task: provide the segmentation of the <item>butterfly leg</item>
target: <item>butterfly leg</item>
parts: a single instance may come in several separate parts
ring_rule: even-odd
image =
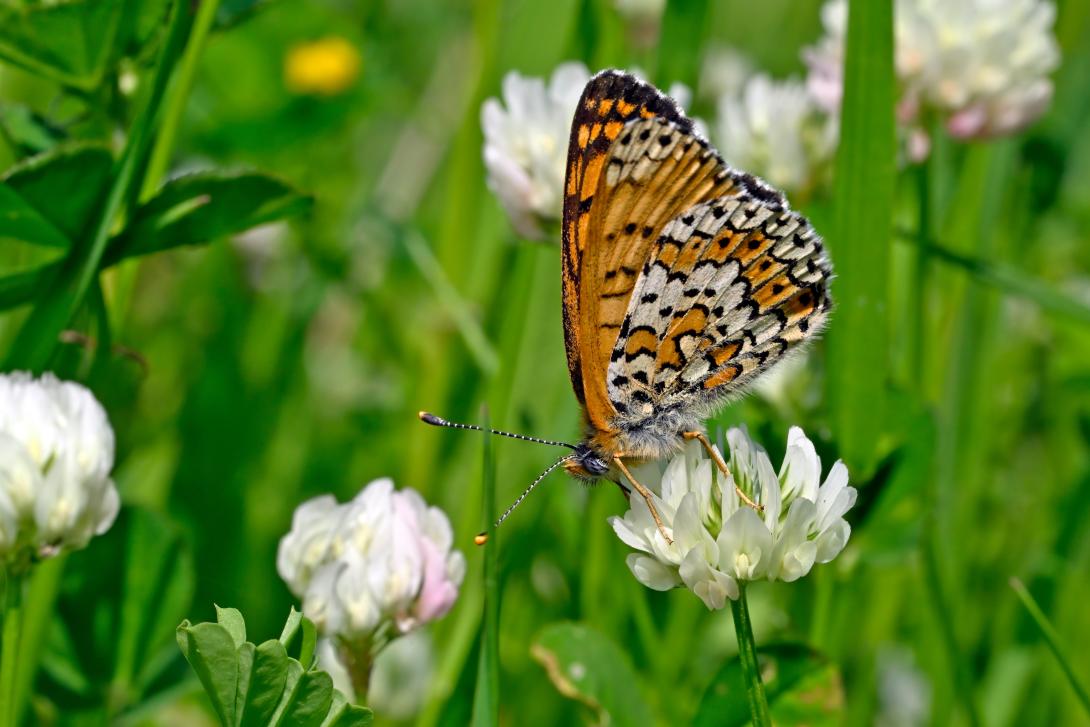
[[[721,455],[712,445],[706,435],[701,432],[693,431],[685,432],[681,435],[687,440],[698,439],[703,446],[715,462],[722,474],[730,478],[739,497],[745,503],[759,512],[763,512],[763,506],[755,502],[734,483],[733,477],[729,471],[726,464]]]
[[[644,499],[655,523],[668,544],[672,544],[673,541],[658,513],[653,500],[653,493],[638,481],[624,463],[622,458],[625,453],[620,452],[613,454],[613,461],[634,487],[637,491]]]

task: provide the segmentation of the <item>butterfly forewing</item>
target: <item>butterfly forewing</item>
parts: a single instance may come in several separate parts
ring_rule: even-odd
[[[600,74],[589,82],[575,114],[570,141],[564,212],[563,294],[566,343],[573,386],[593,426],[605,430],[617,410],[607,394],[605,377],[634,286],[652,244],[668,221],[690,206],[732,190],[736,184],[704,140],[692,133],[692,124],[668,97],[635,78],[611,71]]]

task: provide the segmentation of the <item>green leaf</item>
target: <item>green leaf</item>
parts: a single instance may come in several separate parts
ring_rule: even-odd
[[[223,725],[235,725],[236,692],[239,671],[238,652],[233,638],[227,629],[218,624],[204,623],[192,625],[186,620],[177,629],[177,641],[185,657],[197,675]]]
[[[28,243],[66,249],[86,230],[108,182],[113,160],[107,148],[96,145],[75,145],[57,148],[32,158],[10,169],[0,180],[0,238],[9,238]]]
[[[332,706],[334,689],[331,677],[325,671],[311,670],[303,673],[295,689],[292,703],[284,715],[285,724],[318,727]]]
[[[97,87],[114,57],[114,49],[126,10],[124,0],[67,0],[58,3],[8,4],[0,5],[0,58],[66,85],[89,91]]]
[[[373,712],[367,708],[351,705],[340,692],[335,691],[333,697],[333,703],[326,718],[322,723],[322,727],[369,727],[373,722]]]
[[[772,719],[775,724],[833,725],[843,724],[843,695],[838,669],[823,656],[806,646],[799,644],[782,644],[759,649],[758,656]],[[726,662],[716,675],[705,692],[692,724],[696,727],[741,727],[750,723],[750,712],[740,660],[736,657]]]
[[[307,668],[309,668],[314,659],[317,640],[317,633],[314,624],[293,607],[280,637],[279,641],[289,653],[298,645],[297,660]]]
[[[287,683],[281,701],[271,724],[297,727],[319,726],[332,706],[333,693],[332,680],[324,671],[305,671],[298,661],[290,660],[288,664]]]
[[[154,122],[176,58],[185,41],[187,26],[187,5],[182,2],[174,2],[166,39],[158,58],[155,72],[143,107],[136,118],[106,194],[85,236],[74,243],[61,267],[44,278],[39,288],[36,304],[16,335],[4,363],[7,368],[22,368],[36,372],[44,370],[57,347],[60,334],[83,304],[86,296],[99,272],[110,234],[133,189],[139,189],[141,167],[152,136]]]
[[[286,727],[292,724],[286,717],[294,701],[296,693],[305,670],[297,661],[289,659],[285,675],[285,685],[273,717],[269,723],[272,727]]]
[[[268,640],[255,648],[252,672],[246,695],[240,695],[240,701],[243,705],[243,710],[240,715],[242,727],[263,727],[268,723],[275,711],[287,680],[288,656],[283,644],[275,640]]]
[[[54,125],[47,119],[26,106],[18,104],[6,103],[0,107],[0,133],[24,156],[34,155],[48,150],[60,143],[66,136],[65,131]]]
[[[225,174],[219,171],[191,175],[169,181],[158,194],[139,208],[125,231],[110,243],[107,260],[112,261],[125,257],[147,254],[186,245],[195,245],[247,230],[253,227],[300,213],[310,208],[311,200],[283,182],[258,173]]]
[[[222,608],[215,604],[215,608],[217,615],[217,622],[226,629],[228,630],[235,642],[236,646],[241,646],[246,640],[246,629],[244,620],[241,613],[237,609],[231,608]]]
[[[234,727],[242,721],[244,709],[252,683],[256,648],[251,642],[245,642],[238,645],[237,654],[238,667],[235,700],[237,707],[235,714],[235,723],[229,727]]]
[[[650,708],[637,688],[638,679],[628,655],[606,636],[584,625],[568,622],[548,625],[539,635],[531,649],[532,656],[544,666],[550,679],[562,695],[581,702],[594,712],[599,723],[626,727],[630,725],[647,725],[655,722]]]
[[[833,220],[827,236],[838,275],[833,294],[838,304],[829,326],[827,375],[834,427],[841,454],[855,477],[868,478],[879,454],[875,443],[885,427],[888,367],[888,280],[895,171],[894,82],[892,52],[892,2],[853,2],[849,4],[842,108],[833,201]]]
[[[11,308],[25,303],[32,299],[39,285],[58,269],[58,264],[50,264],[41,267],[16,273],[0,278],[0,310]]]
[[[333,686],[331,677],[323,671],[305,668],[299,661],[290,657],[285,644],[299,639],[303,657],[313,662],[315,631],[314,624],[293,609],[282,632],[282,640],[268,640],[257,646],[245,639],[245,625],[242,616],[236,609],[216,607],[219,623],[192,626],[186,621],[178,628],[178,642],[213,703],[214,708],[226,727],[264,727],[268,725],[300,726],[329,724],[360,725],[369,724],[372,716],[369,710],[351,705]],[[230,639],[230,654],[225,648],[223,638]]]
[[[160,194],[141,207],[131,225],[111,240],[103,257],[102,266],[107,269],[128,257],[162,251],[174,247],[207,243],[220,238],[245,231],[254,226],[299,213],[309,208],[313,200],[279,182],[256,173],[240,175],[201,174],[168,183]],[[60,273],[62,262],[55,262],[0,278],[0,311],[30,301],[41,287]],[[240,181],[241,189],[225,193],[223,188],[232,181]]]
[[[279,638],[280,643],[287,649],[291,643],[302,624],[304,617],[302,613],[296,610],[293,605],[290,611],[289,616]]]

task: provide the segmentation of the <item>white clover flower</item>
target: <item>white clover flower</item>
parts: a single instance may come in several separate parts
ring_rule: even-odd
[[[774,186],[795,194],[805,194],[823,179],[835,152],[837,133],[835,122],[811,97],[802,82],[793,80],[775,81],[763,73],[751,77],[737,92],[721,96],[718,103],[717,141],[721,152],[728,163],[762,177]]]
[[[26,373],[0,374],[0,560],[8,567],[85,546],[93,535],[104,533],[112,524],[119,510],[119,496],[110,477],[114,455],[114,435],[104,410],[88,389],[74,382],[63,382],[48,373],[37,379]]]
[[[354,643],[368,643],[375,637],[387,638],[408,632],[447,613],[456,599],[465,570],[465,556],[451,548],[453,539],[449,521],[441,509],[429,507],[413,489],[396,491],[390,479],[379,479],[366,486],[351,502],[339,504],[330,496],[319,497],[302,504],[295,513],[291,530],[280,542],[276,567],[294,594],[303,600],[303,611],[324,634]]]
[[[930,146],[919,123],[924,112],[938,113],[950,135],[959,139],[987,138],[1015,133],[1036,120],[1050,105],[1053,87],[1048,75],[1059,65],[1060,53],[1053,31],[1055,6],[1042,0],[966,0],[954,4],[940,0],[897,0],[895,11],[895,69],[902,88],[897,117],[906,128],[908,156],[917,160],[927,155]],[[819,44],[803,53],[810,68],[809,87],[815,98],[834,114],[838,110],[842,88],[842,63],[847,14],[846,0],[830,0],[821,11],[826,34]]]
[[[777,474],[764,450],[752,441],[744,429],[732,428],[727,435],[730,477],[721,474],[698,442],[692,441],[663,467],[655,462],[634,469],[635,477],[657,493],[656,506],[674,542],[667,544],[640,495],[630,497],[630,509],[622,516],[609,519],[619,539],[639,552],[629,555],[626,562],[638,581],[651,588],[662,591],[685,584],[711,609],[724,608],[727,599],[738,599],[740,582],[763,580],[795,581],[808,573],[815,563],[828,563],[844,549],[851,531],[843,515],[855,504],[856,490],[848,485],[848,469],[839,460],[821,483],[821,463],[812,444],[799,427],[790,428],[784,461]],[[735,490],[735,484],[763,509],[763,514],[742,502]]]
[[[547,236],[546,227],[557,223],[561,217],[566,157],[571,123],[579,97],[590,76],[586,66],[577,62],[566,62],[555,69],[547,85],[543,79],[523,76],[516,72],[509,72],[503,79],[503,102],[495,98],[486,99],[481,110],[481,120],[485,141],[483,154],[489,189],[497,196],[516,230],[528,238],[543,239]]]

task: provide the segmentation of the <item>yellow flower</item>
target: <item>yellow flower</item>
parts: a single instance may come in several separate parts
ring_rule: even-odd
[[[342,37],[328,37],[311,42],[298,44],[289,50],[284,65],[285,82],[289,90],[296,93],[332,96],[343,92],[349,88],[358,76],[360,67],[360,55],[355,46]]]

